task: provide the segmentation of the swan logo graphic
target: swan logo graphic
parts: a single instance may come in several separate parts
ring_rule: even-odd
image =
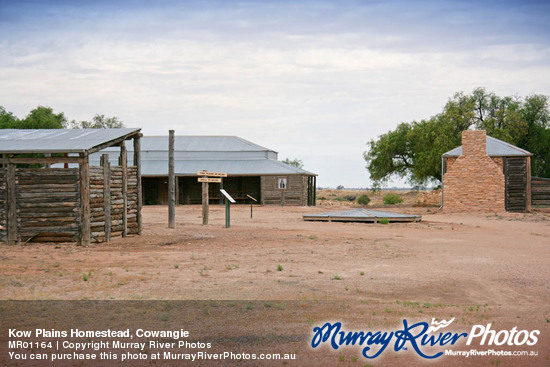
[[[439,322],[434,318],[432,318],[431,326],[428,328],[427,333],[433,333],[441,329],[448,327],[455,319],[454,316],[450,321],[443,320]]]

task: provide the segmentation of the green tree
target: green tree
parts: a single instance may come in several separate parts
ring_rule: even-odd
[[[364,155],[371,178],[376,186],[394,177],[406,178],[412,184],[423,184],[441,181],[441,154],[449,150],[461,145],[461,132],[469,128],[484,129],[489,135],[516,145],[533,153],[532,164],[534,176],[550,177],[550,112],[547,96],[531,95],[522,100],[517,97],[500,97],[482,88],[477,88],[471,94],[457,93],[445,105],[442,112],[426,120],[398,124],[396,129],[368,142],[368,149]]]
[[[287,158],[281,162],[299,168],[303,168],[304,165],[302,160],[300,160],[297,158],[293,159],[295,160],[289,160],[291,159]]]
[[[96,114],[92,119],[92,121],[82,121],[77,123],[73,120],[70,124],[72,128],[76,129],[91,128],[97,129],[106,128],[120,128],[124,127],[124,123],[116,117],[106,117],[102,114]]]
[[[56,114],[54,113],[52,108],[50,107],[39,106],[31,111],[26,117],[26,118],[17,122],[17,126],[14,128],[25,129],[61,129],[67,127],[67,120],[63,112]]]
[[[14,113],[6,111],[4,107],[0,105],[0,129],[6,129],[15,128],[15,127],[17,123],[17,118],[12,114]]]

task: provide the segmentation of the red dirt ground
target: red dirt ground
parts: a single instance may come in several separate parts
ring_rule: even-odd
[[[441,214],[434,208],[397,208],[401,212],[423,214],[421,223],[387,224],[303,222],[302,214],[345,209],[350,206],[312,207],[292,207],[256,206],[251,220],[249,205],[236,205],[231,208],[232,228],[224,229],[224,207],[210,206],[210,225],[201,226],[201,206],[178,206],[176,212],[176,229],[167,229],[167,206],[146,206],[143,210],[143,234],[85,248],[69,244],[30,244],[2,248],[0,268],[0,287],[3,299],[32,300],[45,299],[144,300],[156,299],[185,300],[332,300],[350,302],[358,312],[354,319],[363,319],[366,311],[372,325],[397,325],[404,317],[430,321],[432,317],[445,318],[456,317],[456,327],[469,327],[473,324],[493,323],[495,329],[516,326],[520,329],[540,329],[539,358],[528,360],[486,359],[484,365],[503,362],[507,365],[548,365],[550,344],[550,215],[542,212],[525,214],[496,213],[471,215]],[[455,361],[456,365],[477,365],[471,360]]]

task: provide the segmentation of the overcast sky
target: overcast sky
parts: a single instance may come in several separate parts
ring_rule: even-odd
[[[22,118],[39,105],[48,106],[76,121],[89,120],[97,113],[118,117],[129,127],[140,127],[145,135],[167,135],[169,128],[181,135],[236,135],[279,152],[280,159],[297,157],[303,161],[307,170],[318,173],[318,186],[369,187],[370,181],[362,156],[368,141],[396,127],[398,123],[424,119],[440,112],[448,99],[457,91],[470,92],[479,85],[500,95],[550,94],[550,1],[358,1],[158,1],[68,0],[56,1],[0,0],[0,105]]]

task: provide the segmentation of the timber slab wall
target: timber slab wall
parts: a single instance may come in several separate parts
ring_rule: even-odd
[[[281,176],[261,176],[262,204],[270,205],[271,204],[304,206],[308,204],[308,176],[302,175],[283,175]],[[278,183],[279,179],[286,179],[286,188],[279,188]]]
[[[91,242],[105,242],[110,240],[111,238],[123,236],[124,229],[124,221],[126,218],[126,228],[127,234],[138,234],[137,211],[137,179],[135,166],[129,166],[128,169],[126,204],[126,215],[124,219],[124,208],[122,172],[122,167],[118,166],[112,166],[110,168],[105,167],[90,167],[90,203],[91,225]],[[107,210],[109,212],[106,217]]]
[[[532,206],[550,206],[550,178],[532,177],[531,182]],[[0,191],[1,189],[1,182],[0,184]]]
[[[7,244],[8,212],[15,220],[16,226],[17,242],[78,242],[81,222],[81,192],[79,168],[13,168],[15,195],[8,193],[7,182],[8,168],[0,168],[0,241]],[[115,237],[138,233],[138,204],[137,169],[134,165],[127,167],[126,188],[126,201],[123,194],[123,170],[121,166],[105,167],[89,167],[89,197],[91,242],[103,242]],[[15,204],[15,211],[9,208]]]

